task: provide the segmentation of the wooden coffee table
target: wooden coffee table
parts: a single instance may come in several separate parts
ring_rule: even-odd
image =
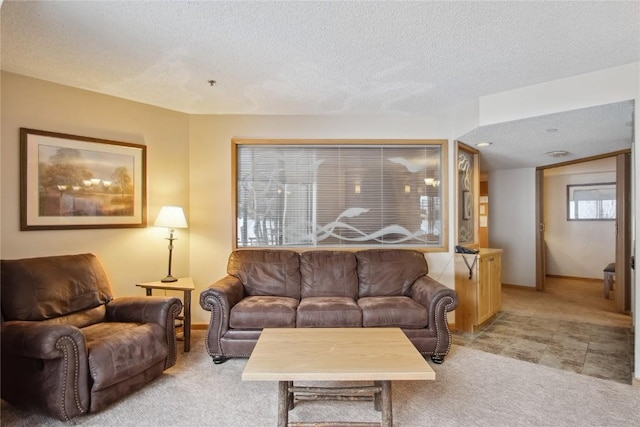
[[[288,412],[295,406],[295,400],[373,400],[375,409],[381,412],[381,423],[372,425],[392,427],[391,380],[435,380],[435,373],[414,346],[399,328],[266,328],[262,332],[242,374],[242,380],[279,381],[278,414],[278,426],[322,425],[322,422],[304,423],[288,423]],[[341,387],[295,387],[293,381],[373,381],[373,385]],[[362,423],[345,423],[341,424],[367,425]]]

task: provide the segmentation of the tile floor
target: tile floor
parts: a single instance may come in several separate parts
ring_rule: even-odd
[[[475,333],[454,332],[453,340],[455,344],[531,362],[605,379],[608,379],[627,384],[631,384],[633,368],[633,332],[631,328],[554,319],[505,311],[500,311],[494,319],[484,324]]]

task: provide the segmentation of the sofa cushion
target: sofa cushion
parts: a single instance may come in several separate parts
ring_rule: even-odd
[[[359,281],[359,297],[386,296],[408,296],[412,285],[417,278],[428,273],[427,263],[422,253],[410,250],[364,250],[356,253],[357,263],[357,270]]]
[[[300,279],[299,256],[297,252],[285,250],[236,250],[230,255],[227,268],[228,273],[240,279],[244,286],[246,295],[264,295],[286,297],[300,299]]]
[[[230,328],[237,329],[260,329],[270,327],[296,327],[296,311],[299,301],[295,298],[271,296],[251,296],[243,299],[231,309],[229,324]]]
[[[352,299],[357,298],[358,292],[358,283],[356,259],[354,254],[350,252],[330,251],[311,251],[300,254],[301,290],[301,296],[303,299],[309,297],[327,297],[331,296],[348,297]]]
[[[168,348],[163,327],[157,324],[147,323],[143,324],[112,322],[103,322],[81,329],[86,338],[90,371],[93,382],[92,391],[101,390],[135,376],[157,363],[164,361],[168,354]]]
[[[408,297],[398,296],[400,297],[368,297],[360,298],[357,303],[362,310],[362,322],[364,327],[391,327],[414,328],[425,328],[428,324],[428,312],[427,308]]]
[[[346,297],[308,297],[301,300],[297,310],[297,327],[362,327],[362,314],[360,308],[353,298]]]

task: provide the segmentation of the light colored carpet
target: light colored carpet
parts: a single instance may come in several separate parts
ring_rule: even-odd
[[[640,424],[640,388],[534,364],[454,345],[443,365],[432,365],[437,375],[436,381],[397,381],[393,383],[393,413],[395,426],[594,426],[627,426]],[[277,419],[277,384],[273,382],[242,382],[241,375],[246,359],[232,359],[221,365],[214,365],[204,349],[204,331],[194,331],[191,353],[179,355],[178,363],[161,377],[141,390],[116,403],[103,412],[79,417],[66,424],[43,416],[25,413],[2,401],[1,426],[47,426],[68,425],[105,426],[218,426],[222,427],[275,426]],[[381,419],[371,402],[301,402],[290,413],[290,421],[341,421],[376,422]]]

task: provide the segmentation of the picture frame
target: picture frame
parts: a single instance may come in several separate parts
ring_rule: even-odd
[[[20,231],[68,229],[86,229],[146,227],[146,145],[129,143],[25,128],[20,128]]]

